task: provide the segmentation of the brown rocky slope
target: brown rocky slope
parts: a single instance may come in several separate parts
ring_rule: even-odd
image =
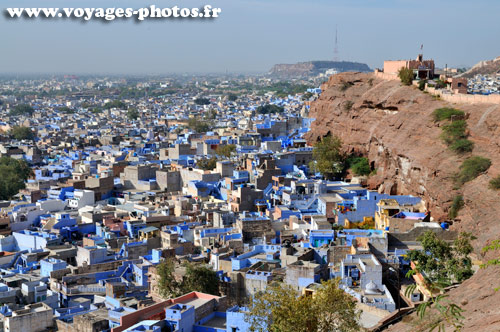
[[[476,75],[495,75],[500,73],[500,57],[498,57],[492,60],[482,61],[475,65],[467,71],[461,75],[459,75],[468,78],[474,77]]]
[[[446,103],[422,92],[413,86],[404,86],[398,81],[390,81],[377,78],[371,73],[343,73],[332,77],[324,84],[322,96],[311,105],[310,116],[316,119],[307,138],[311,143],[329,132],[342,138],[346,150],[361,153],[368,157],[378,172],[368,180],[370,187],[386,193],[417,195],[423,197],[435,219],[444,220],[455,195],[463,195],[465,204],[452,228],[471,232],[478,238],[474,243],[478,260],[490,258],[481,256],[481,248],[494,239],[500,239],[500,192],[488,189],[488,181],[500,174],[500,105],[490,104],[471,105]],[[500,331],[500,292],[495,292],[494,288],[500,286],[500,268],[481,269],[470,279],[451,292],[451,298],[464,307],[466,319],[464,331],[476,331],[479,327],[483,332]],[[438,123],[434,123],[431,114],[435,109],[446,106],[458,108],[468,113],[467,121],[471,140],[476,144],[472,154],[490,158],[493,164],[488,171],[458,190],[454,190],[453,177],[461,163],[467,156],[458,156],[447,149],[439,137],[441,130]],[[418,331],[422,329],[413,323],[398,323],[391,331]]]

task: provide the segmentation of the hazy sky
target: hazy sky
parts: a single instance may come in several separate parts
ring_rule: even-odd
[[[481,60],[500,57],[500,1],[494,0],[233,0],[2,0],[0,20],[0,73],[118,73],[221,72],[266,72],[273,64],[315,60],[328,60],[333,58],[335,26],[339,25],[339,59],[364,62],[373,68],[382,66],[384,59],[414,58],[424,43],[424,56],[434,58],[439,66],[470,66]],[[8,19],[3,15],[5,7],[139,7],[153,5],[160,7],[196,7],[207,4],[224,9],[220,17],[213,20],[168,20],[136,22],[132,19],[103,23],[96,20],[84,22],[74,20]]]

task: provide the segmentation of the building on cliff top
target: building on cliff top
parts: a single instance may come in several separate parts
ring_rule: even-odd
[[[435,65],[434,60],[430,59],[425,61],[422,54],[419,54],[416,60],[388,60],[384,61],[384,73],[388,74],[397,75],[399,70],[402,68],[412,69],[418,79],[434,79]]]

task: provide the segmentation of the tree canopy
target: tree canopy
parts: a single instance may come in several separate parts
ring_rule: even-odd
[[[58,108],[58,111],[61,113],[71,114],[75,113],[75,110],[66,106],[65,106]]]
[[[214,155],[213,157],[205,159],[202,159],[197,162],[197,166],[201,169],[206,170],[212,170],[216,168],[217,159]]]
[[[281,113],[285,112],[284,111],[284,108],[273,104],[265,104],[267,105],[260,106],[256,109],[257,113],[262,114]]]
[[[14,108],[10,110],[9,114],[12,115],[29,115],[31,116],[34,111],[33,107],[32,107],[28,104],[19,104],[14,107]]]
[[[348,158],[347,162],[348,166],[352,171],[355,175],[361,176],[365,176],[370,174],[371,170],[368,158],[364,157],[350,157],[352,158]]]
[[[194,130],[199,133],[203,133],[209,131],[212,127],[212,125],[210,121],[201,120],[197,118],[190,118],[188,122],[188,126],[193,130]]]
[[[340,138],[328,135],[314,145],[313,156],[314,161],[309,166],[315,171],[319,172],[327,179],[331,180],[343,172],[344,167],[345,155],[342,150],[342,142]]]
[[[449,285],[455,282],[462,282],[472,276],[473,272],[472,267],[472,262],[468,255],[474,251],[470,242],[474,237],[468,233],[461,233],[454,242],[453,245],[443,240],[439,239],[433,231],[427,231],[424,235],[419,238],[423,248],[422,250],[410,250],[407,255],[409,259],[415,263],[417,272],[424,272],[426,280],[429,284],[440,285]]]
[[[139,113],[137,109],[135,108],[129,108],[127,112],[127,118],[130,120],[135,120],[139,117]]]
[[[105,109],[110,109],[115,108],[120,109],[124,109],[126,108],[126,104],[120,100],[114,100],[110,102],[107,102],[104,106]]]
[[[398,72],[398,76],[403,84],[408,86],[412,84],[414,78],[414,74],[413,70],[408,68],[402,67]]]
[[[10,134],[14,139],[19,140],[33,140],[35,136],[34,132],[28,127],[20,126],[16,126],[11,129]]]
[[[181,280],[177,280],[174,275],[175,267],[175,262],[171,259],[166,259],[157,266],[157,272],[159,276],[159,282],[158,284],[160,295],[167,298],[177,297],[190,292],[196,291],[215,295],[219,295],[219,280],[215,271],[204,265],[186,262],[184,265],[186,272]]]
[[[21,188],[22,190],[25,186],[25,182],[28,178],[32,172],[31,169],[24,160],[19,160],[5,156],[0,158],[0,200],[7,200],[18,193]]]
[[[219,145],[216,150],[216,153],[221,156],[228,158],[231,156],[232,152],[236,151],[236,145],[232,144],[227,144],[225,145]]]
[[[258,293],[252,297],[248,306],[249,314],[245,316],[245,320],[250,324],[250,331],[259,332],[269,331],[276,332],[292,331],[301,332],[319,331],[323,332],[335,331],[352,332],[360,330],[357,320],[356,302],[346,293],[338,287],[339,279],[333,279],[322,283],[313,295],[299,295],[295,289],[283,283],[277,283],[268,286],[266,290]]]
[[[208,105],[210,104],[210,100],[206,98],[197,98],[194,100],[195,104],[200,105]]]

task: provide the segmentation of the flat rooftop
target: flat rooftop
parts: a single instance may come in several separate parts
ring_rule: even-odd
[[[189,305],[191,305],[195,307],[195,309],[202,306],[210,301],[212,299],[206,299],[195,297],[179,301],[178,303]]]
[[[214,316],[212,319],[205,323],[200,326],[216,328],[226,330],[226,317],[222,317]]]

